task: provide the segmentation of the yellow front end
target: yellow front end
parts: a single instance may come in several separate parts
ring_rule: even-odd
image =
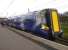
[[[55,32],[60,32],[60,26],[58,18],[59,17],[57,13],[57,11],[53,10],[51,15],[52,15],[51,17],[52,21],[52,25],[54,33]]]

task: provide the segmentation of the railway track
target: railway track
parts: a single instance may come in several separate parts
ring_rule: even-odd
[[[55,42],[62,43],[60,44],[67,45],[68,47],[68,40],[66,40],[63,38],[57,36],[55,40]]]

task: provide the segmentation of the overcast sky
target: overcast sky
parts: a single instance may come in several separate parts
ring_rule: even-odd
[[[46,8],[54,8],[58,9],[59,12],[62,13],[66,11],[68,11],[68,0],[0,0],[0,16],[4,17],[2,16],[8,16],[17,15],[24,14],[28,12],[28,7],[30,10],[31,11],[40,10]]]

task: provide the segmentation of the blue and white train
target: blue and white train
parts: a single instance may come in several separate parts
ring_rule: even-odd
[[[56,9],[43,9],[45,10],[36,11],[27,13],[26,15],[22,15],[18,17],[11,19],[8,21],[8,25],[14,27],[18,29],[30,31],[34,33],[34,34],[39,36],[45,38],[52,40],[56,37],[54,36],[60,36],[61,37],[63,33],[62,33],[61,29],[62,31],[60,24],[59,17],[58,13]]]

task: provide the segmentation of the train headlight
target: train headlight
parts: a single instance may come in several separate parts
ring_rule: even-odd
[[[41,29],[45,30],[49,30],[49,27],[47,25],[43,24],[41,25]]]

